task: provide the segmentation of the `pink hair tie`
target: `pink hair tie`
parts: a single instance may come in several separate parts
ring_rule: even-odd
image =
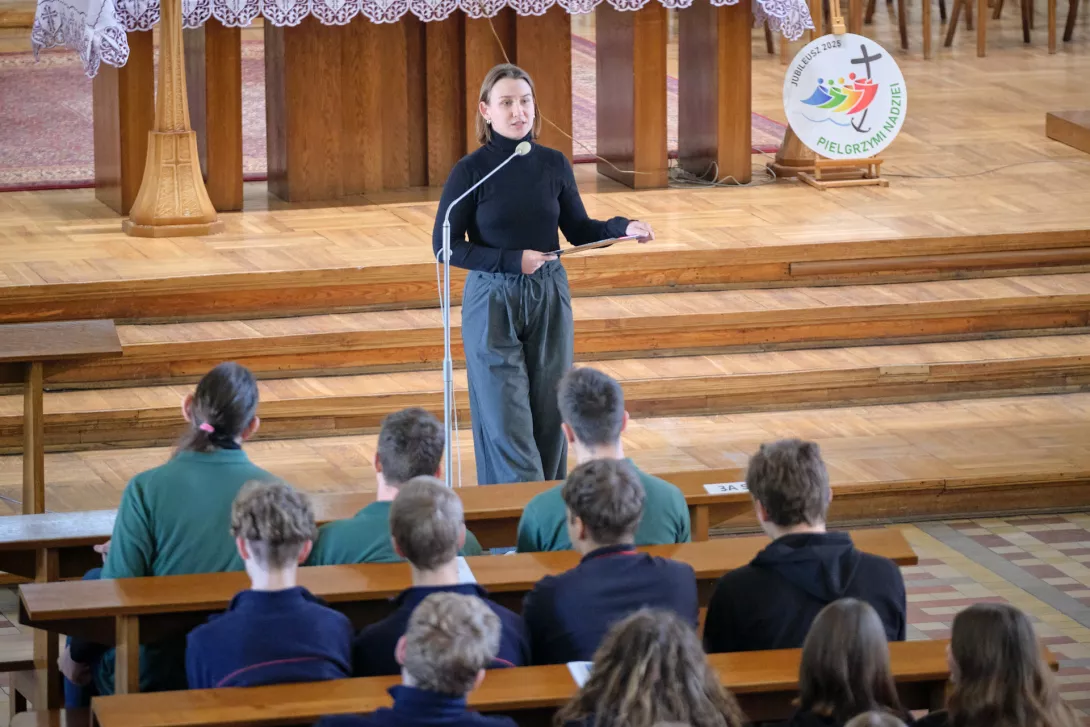
[[[209,433],[214,433],[215,429],[210,423],[204,422],[199,425],[199,430]]]

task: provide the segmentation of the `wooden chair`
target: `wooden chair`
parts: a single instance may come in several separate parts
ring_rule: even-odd
[[[956,30],[957,21],[962,5],[966,10],[966,29],[972,31],[971,14],[972,0],[955,0],[951,22],[946,34],[945,47],[951,47]],[[1019,4],[1021,16],[1023,42],[1027,44],[1031,43],[1031,32],[1034,27],[1034,0],[1020,0]],[[1047,6],[1048,20],[1048,52],[1054,55],[1057,51],[1057,0],[1048,0]],[[985,20],[986,0],[978,0],[979,26],[977,30],[977,57],[986,56],[986,24]],[[1074,27],[1077,17],[1079,0],[1070,0],[1063,38],[1064,42],[1069,42],[1073,36]],[[1004,4],[1004,0],[996,0],[991,19],[1000,20]]]

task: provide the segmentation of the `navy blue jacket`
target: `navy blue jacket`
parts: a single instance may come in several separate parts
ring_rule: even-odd
[[[541,579],[524,599],[523,616],[531,636],[531,651],[535,664],[551,664],[590,660],[602,639],[611,626],[642,607],[659,608],[674,611],[696,629],[698,621],[698,602],[695,573],[689,565],[639,552],[630,544],[600,548],[584,556],[578,566],[562,574]]]
[[[516,727],[516,722],[506,717],[483,716],[467,709],[465,697],[448,695],[405,686],[394,686],[388,690],[394,700],[393,708],[382,708],[367,716],[351,715],[324,717],[316,723],[317,727],[428,727],[441,725],[445,727]]]
[[[850,597],[865,601],[874,608],[882,621],[889,641],[903,641],[906,636],[906,593],[903,578],[896,564],[886,558],[858,551],[847,532],[787,534],[775,540],[759,553],[749,565],[727,573],[716,584],[705,619],[704,646],[709,653],[752,651],[801,647],[814,619],[826,605],[841,598]]]
[[[496,613],[501,623],[500,648],[491,668],[526,666],[530,664],[530,643],[524,622],[517,614],[489,600],[487,591],[478,585],[471,583],[450,586],[414,587],[405,590],[393,600],[398,609],[385,619],[364,628],[354,640],[352,651],[353,674],[360,677],[369,676],[398,675],[402,672],[394,656],[397,642],[407,629],[410,617],[416,606],[433,593],[448,592],[479,597]]]
[[[301,586],[285,590],[269,592],[249,590],[242,591],[233,598],[226,612],[210,617],[209,621],[189,633],[186,652],[186,669],[189,689],[235,686],[246,686],[339,679],[350,676],[352,627],[346,616],[328,607]]]

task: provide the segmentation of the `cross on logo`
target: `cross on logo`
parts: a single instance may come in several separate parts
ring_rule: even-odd
[[[884,57],[880,52],[872,56],[868,54],[865,44],[860,45],[861,58],[854,58],[849,61],[853,64],[864,64],[865,66],[866,78],[871,78],[871,62],[876,61]]]

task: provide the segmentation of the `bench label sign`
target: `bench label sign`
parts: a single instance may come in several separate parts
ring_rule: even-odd
[[[577,661],[575,662],[568,662],[567,666],[577,687],[582,688],[589,678],[592,665],[592,662],[586,661]]]
[[[748,488],[743,480],[742,482],[707,484],[704,486],[709,495],[718,495],[748,492]]]

